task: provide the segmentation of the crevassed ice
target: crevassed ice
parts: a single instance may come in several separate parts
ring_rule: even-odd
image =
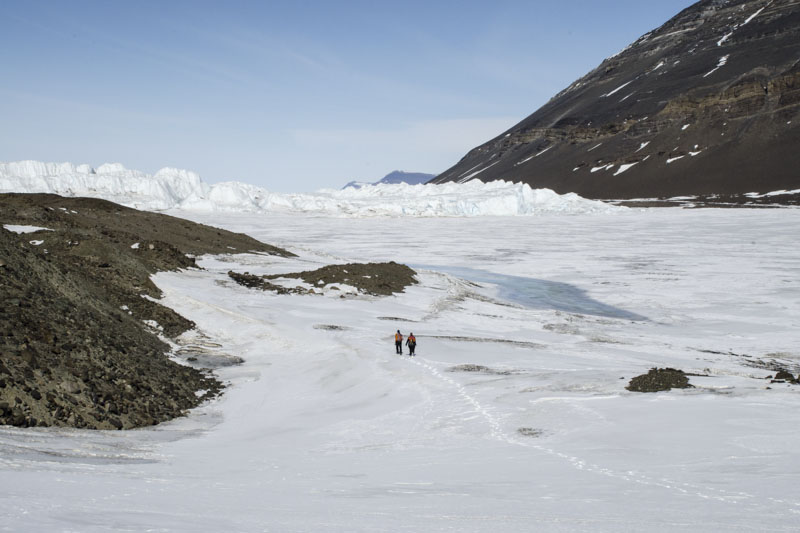
[[[171,209],[220,212],[288,212],[321,214],[335,216],[508,216],[553,213],[573,214],[607,212],[623,209],[597,201],[587,200],[573,193],[560,195],[549,189],[533,189],[527,184],[498,181],[486,183],[474,180],[462,184],[448,183],[436,185],[381,184],[341,190],[325,189],[312,193],[278,194],[253,185],[240,182],[226,182],[208,185],[195,172],[167,167],[152,175],[124,168],[121,164],[107,164],[93,169],[87,165],[76,166],[70,163],[42,163],[31,160],[12,163],[0,163],[0,192],[42,192],[70,196],[98,197],[134,208],[157,211]]]

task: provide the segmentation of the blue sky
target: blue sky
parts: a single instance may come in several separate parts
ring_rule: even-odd
[[[351,180],[375,181],[394,169],[435,173],[446,170],[469,150],[528,116],[556,93],[643,34],[693,3],[687,0],[612,0],[365,2],[328,1],[244,2],[163,1],[153,2],[3,0],[0,4],[0,162],[27,159],[93,164],[116,162],[151,173],[166,165],[198,171],[207,183],[236,179],[282,192],[338,187]]]

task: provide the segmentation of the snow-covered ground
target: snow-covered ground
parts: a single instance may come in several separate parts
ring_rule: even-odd
[[[402,216],[498,216],[539,215],[545,213],[565,213],[569,214],[603,212],[621,209],[599,202],[585,199],[573,193],[560,195],[548,189],[531,189],[530,185],[500,181],[485,184],[477,180],[464,184],[449,183],[440,185],[379,184],[341,190],[326,189],[310,193],[280,194],[250,184],[232,181],[209,185],[192,171],[164,167],[152,176],[140,171],[127,169],[120,164],[105,164],[96,168],[83,164],[20,161],[0,164],[0,192],[50,193],[65,196],[80,196],[101,198],[138,209],[153,210],[173,209],[210,212],[307,213],[349,217]]]
[[[800,387],[769,383],[764,363],[775,360],[797,373],[800,351],[800,210],[693,210],[661,209],[569,216],[455,218],[339,218],[304,215],[190,214],[191,218],[249,234],[299,253],[294,260],[254,255],[202,258],[203,270],[158,274],[154,280],[165,292],[165,303],[199,324],[180,344],[243,357],[246,363],[219,371],[231,384],[222,397],[171,423],[129,433],[7,428],[0,429],[0,531],[672,531],[796,531],[800,509]],[[246,289],[228,279],[227,270],[272,273],[306,270],[329,262],[395,260],[419,266],[421,283],[398,296],[385,298],[279,295]],[[708,377],[691,376],[694,389],[639,395],[623,389],[631,378],[655,366],[671,366]],[[392,333],[416,333],[418,357],[395,356]],[[484,365],[485,372],[451,371],[464,364]]]

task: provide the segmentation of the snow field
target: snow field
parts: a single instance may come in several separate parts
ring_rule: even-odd
[[[127,433],[0,429],[0,469],[6,486],[0,512],[4,526],[13,530],[318,531],[715,531],[793,531],[800,508],[800,450],[798,390],[762,379],[773,372],[756,364],[775,360],[796,369],[800,361],[800,249],[797,210],[690,210],[662,209],[564,217],[453,219],[354,219],[289,215],[190,214],[197,221],[244,232],[300,254],[290,259],[253,255],[201,258],[202,270],[158,274],[153,281],[165,292],[164,303],[199,324],[178,343],[243,357],[246,363],[218,372],[230,385],[224,395],[181,420]],[[306,270],[331,262],[389,260],[421,265],[418,285],[390,298],[279,295],[242,288],[227,277],[227,270],[272,273]],[[654,366],[671,366],[709,377],[690,377],[695,389],[648,395],[626,392],[628,379]],[[417,358],[395,356],[392,335],[396,329],[418,336]],[[466,266],[496,281],[477,283],[446,273]],[[523,306],[510,297],[515,289],[542,300],[542,306]],[[483,365],[485,372],[452,371],[465,364]],[[575,301],[575,309],[552,307],[564,297]]]

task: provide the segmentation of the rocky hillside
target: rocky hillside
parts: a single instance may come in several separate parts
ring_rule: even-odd
[[[289,253],[242,235],[164,215],[138,211],[102,200],[38,194],[0,194],[0,327],[0,423],[21,426],[63,426],[106,429],[146,426],[173,418],[218,393],[222,385],[208,372],[175,363],[166,357],[168,347],[157,335],[174,337],[192,327],[193,323],[156,302],[161,293],[149,278],[157,271],[196,267],[192,254],[254,251],[285,256]]]
[[[687,195],[714,195],[751,201],[744,193],[800,189],[800,41],[800,0],[703,0],[684,10],[661,27],[645,35],[551,99],[546,105],[501,135],[469,152],[459,163],[437,177],[434,182],[505,179],[601,199],[669,197]],[[770,196],[770,201],[796,202],[800,195]]]

